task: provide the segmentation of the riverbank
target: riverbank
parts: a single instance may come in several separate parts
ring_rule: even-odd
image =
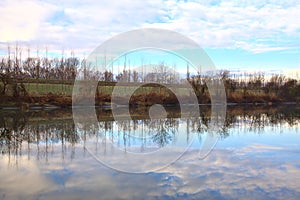
[[[11,96],[1,96],[0,101],[0,109],[17,109],[24,110],[47,109],[68,108],[72,107],[72,95],[55,94],[49,93],[50,94],[35,96],[25,96],[16,98]],[[179,104],[177,97],[173,95],[165,96],[161,94],[153,92],[145,95],[136,95],[131,98],[129,102],[130,106],[137,107],[146,107],[150,106],[154,104],[159,104],[167,106],[178,106]],[[247,98],[241,98],[238,96],[229,95],[227,98],[227,105],[266,105],[289,104],[296,104],[300,105],[300,101],[285,101],[280,99],[269,97],[260,98],[261,96],[256,97],[252,96]],[[100,108],[109,109],[113,106],[118,106],[118,102],[112,105],[111,102],[111,95],[98,95],[95,99],[95,106]],[[210,100],[208,96],[204,96],[198,103],[200,105],[210,105]],[[84,96],[83,98],[77,99],[76,105],[81,106],[85,106],[85,104],[80,102],[85,102]],[[122,102],[121,98],[119,102]]]

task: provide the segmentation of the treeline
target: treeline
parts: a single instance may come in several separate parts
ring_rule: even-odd
[[[74,57],[64,58],[65,57],[49,59],[46,57],[30,57],[29,52],[27,58],[22,59],[22,51],[17,47],[12,53],[9,46],[8,51],[8,56],[1,58],[0,65],[0,92],[3,96],[9,91],[8,86],[11,86],[14,96],[18,96],[20,92],[26,93],[26,91],[23,83],[33,82],[34,83],[38,83],[39,81],[50,80],[58,82],[63,83],[69,80],[74,80],[78,73],[78,69],[80,62],[78,58]],[[10,55],[13,53],[13,56]]]
[[[163,62],[155,66],[156,71],[147,71],[147,66],[142,67],[143,70],[138,71],[130,69],[130,65],[126,63],[114,71],[113,67],[109,70],[103,71],[99,71],[84,59],[79,59],[72,54],[70,57],[51,58],[38,56],[32,58],[29,53],[25,59],[22,59],[22,51],[17,47],[12,51],[9,46],[7,56],[1,58],[0,65],[0,95],[5,96],[21,97],[29,95],[25,83],[46,84],[72,85],[75,79],[90,79],[97,80],[102,83],[98,87],[112,87],[117,82],[126,82],[130,83],[143,82],[151,82],[169,84],[176,84],[181,83],[184,79],[189,81],[193,88],[199,100],[199,103],[210,103],[210,97],[206,82],[212,77],[208,75],[190,75],[188,65],[186,77],[165,66]],[[224,83],[228,102],[246,103],[249,102],[269,102],[300,101],[300,81],[279,74],[268,76],[263,73],[249,74],[244,74],[244,76],[233,76],[229,71],[221,70],[216,74]],[[166,94],[160,92],[166,90],[160,90],[159,93],[154,91],[144,90],[151,93],[151,97],[164,98],[172,96],[172,94]],[[166,101],[178,102],[170,98]]]
[[[236,76],[230,75],[230,71],[221,70],[218,75],[223,82],[225,87],[228,102],[244,103],[255,102],[259,103],[262,102],[275,102],[300,101],[300,80],[298,80],[281,75],[277,74],[268,76],[261,72],[254,74],[246,74],[246,73],[242,76]],[[192,76],[189,80],[195,91],[197,96],[200,98],[206,97],[209,98],[209,92],[206,83],[206,79],[209,79],[209,77],[199,75],[197,76]]]

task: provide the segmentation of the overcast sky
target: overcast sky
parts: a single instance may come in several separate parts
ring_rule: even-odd
[[[78,55],[87,55],[105,40],[120,33],[134,29],[147,27],[162,28],[176,31],[192,39],[201,45],[212,59],[218,68],[237,69],[298,69],[300,61],[300,22],[300,0],[269,0],[265,1],[255,0],[210,0],[188,1],[152,0],[125,0],[121,1],[113,0],[106,1],[102,0],[98,1],[91,0],[87,1],[69,0],[60,3],[54,0],[29,0],[25,1],[9,0],[0,0],[0,54],[6,55],[8,43],[13,46],[17,43],[23,47],[23,51],[27,52],[26,48],[30,47],[32,53],[38,48],[42,54],[47,46],[49,54],[62,51],[69,56],[71,51]]]

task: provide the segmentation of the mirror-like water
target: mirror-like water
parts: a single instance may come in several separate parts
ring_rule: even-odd
[[[224,125],[213,133],[217,135],[218,141],[211,152],[205,157],[199,156],[199,151],[206,140],[210,137],[209,126],[211,119],[211,112],[209,107],[200,106],[201,115],[198,117],[180,116],[177,108],[167,108],[167,118],[149,119],[148,109],[131,109],[132,120],[125,120],[113,121],[113,117],[110,111],[96,110],[98,122],[96,126],[87,122],[74,123],[72,116],[72,110],[49,110],[24,112],[9,110],[0,110],[0,199],[184,199],[299,199],[300,192],[300,107],[294,106],[270,106],[266,107],[256,106],[241,107],[233,106],[228,107]],[[136,171],[144,173],[135,174],[127,173]]]

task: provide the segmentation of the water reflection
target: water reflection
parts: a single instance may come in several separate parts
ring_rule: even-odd
[[[167,108],[168,118],[151,120],[147,114],[147,109],[131,109],[132,120],[114,121],[111,112],[102,109],[97,110],[98,126],[84,122],[79,126],[75,126],[72,117],[72,110],[52,110],[21,112],[4,110],[0,111],[0,147],[1,151],[0,168],[0,199],[14,199],[19,196],[31,197],[45,199],[87,197],[92,199],[100,196],[113,199],[120,198],[139,198],[145,196],[153,199],[161,197],[172,199],[177,198],[207,198],[220,199],[256,196],[257,199],[288,198],[295,199],[300,196],[299,180],[296,175],[300,173],[299,156],[300,143],[295,138],[299,137],[300,107],[292,106],[244,107],[228,106],[225,124],[218,133],[221,138],[220,147],[215,149],[209,157],[202,162],[197,159],[197,146],[176,163],[159,172],[152,172],[138,176],[119,173],[102,166],[92,158],[85,147],[93,143],[92,151],[101,154],[111,151],[109,144],[112,144],[123,150],[134,152],[151,152],[155,149],[174,144],[180,147],[189,143],[194,133],[200,144],[209,127],[211,111],[209,107],[202,106],[200,117],[190,117],[182,118],[176,108]],[[26,188],[18,185],[23,182],[32,182],[33,179],[36,183]],[[254,138],[252,134],[263,135],[268,142]],[[283,135],[273,136],[279,130]],[[234,135],[242,133],[236,140]],[[280,140],[282,145],[276,142],[276,138]],[[296,146],[289,145],[292,140]],[[117,192],[112,196],[114,190],[121,190]],[[232,142],[225,145],[228,140]],[[143,185],[137,185],[140,181]],[[237,148],[240,144],[244,145]]]
[[[17,154],[25,143],[39,146],[47,148],[52,144],[60,143],[61,145],[68,144],[76,145],[76,143],[80,143],[80,138],[84,141],[87,136],[92,137],[96,135],[101,138],[107,139],[123,147],[130,146],[133,140],[140,140],[140,145],[153,144],[159,147],[165,146],[175,140],[180,128],[184,125],[184,134],[186,142],[189,142],[190,133],[197,133],[201,141],[201,135],[207,131],[209,126],[211,112],[209,107],[202,106],[201,109],[200,117],[192,117],[180,118],[180,113],[177,108],[168,108],[168,118],[164,119],[149,119],[148,113],[148,109],[131,109],[132,120],[113,121],[112,113],[101,109],[97,110],[98,124],[98,128],[91,123],[84,122],[76,128],[72,118],[72,110],[50,110],[25,112],[15,111],[0,111],[0,145],[2,153]],[[229,137],[229,128],[238,127],[244,132],[254,131],[262,134],[265,127],[280,127],[286,125],[291,127],[299,125],[300,113],[300,108],[294,106],[260,107],[241,107],[233,106],[228,108],[225,122],[218,134],[223,138]]]

